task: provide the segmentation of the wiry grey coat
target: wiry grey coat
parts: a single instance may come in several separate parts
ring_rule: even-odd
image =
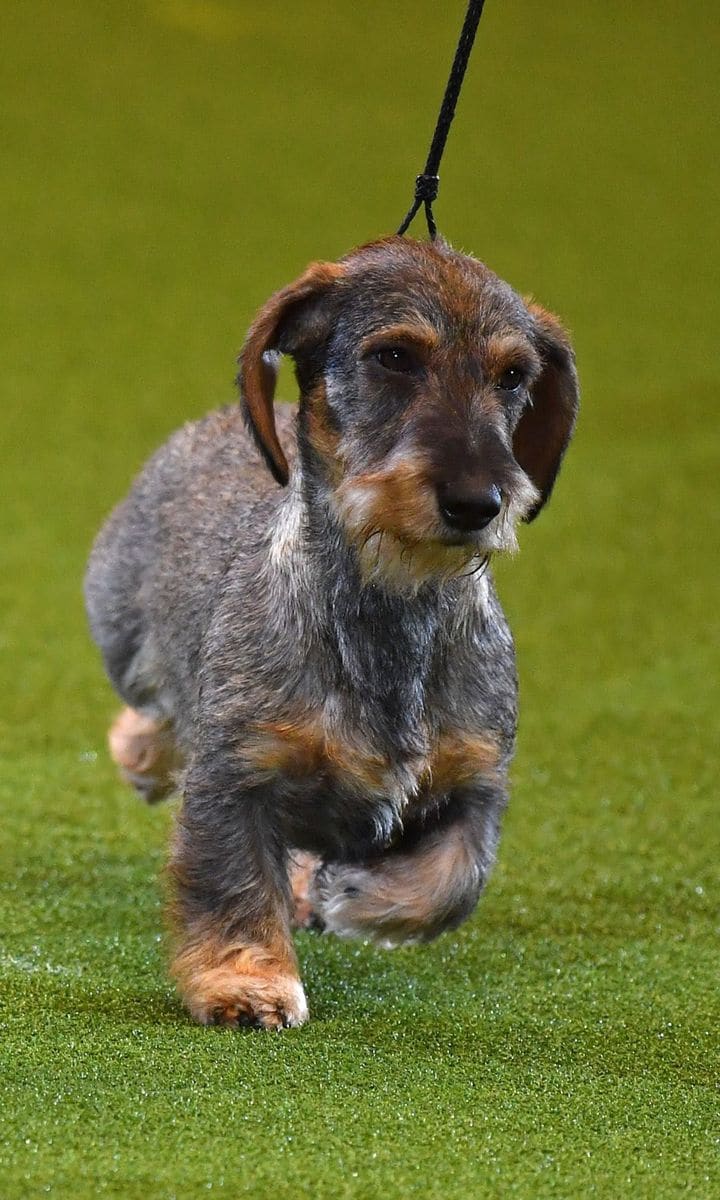
[[[427,940],[471,912],[494,859],[516,724],[516,682],[512,642],[486,566],[492,551],[513,548],[515,521],[534,516],[549,494],[576,417],[577,383],[570,344],[553,316],[523,301],[482,265],[441,245],[390,239],[360,249],[338,264],[317,264],[267,304],[252,327],[244,350],[241,383],[249,434],[239,408],[224,409],[178,431],[150,461],[96,540],[85,589],[91,626],[113,684],[127,706],[111,732],[111,748],[124,773],[150,798],[179,785],[184,796],[171,860],[178,942],[173,971],[192,1014],[201,1021],[274,1027],[301,1023],[308,1014],[290,934],[290,921],[382,941]],[[273,410],[274,355],[293,354],[301,392],[299,410]]]

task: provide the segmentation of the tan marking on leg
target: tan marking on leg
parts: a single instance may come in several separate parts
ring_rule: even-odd
[[[294,905],[292,924],[294,928],[312,928],[316,915],[310,895],[310,890],[315,874],[321,863],[321,859],[317,856],[308,852],[298,851],[292,851],[289,868],[289,876]]]
[[[161,722],[126,706],[115,720],[108,733],[108,741],[111,756],[120,769],[121,777],[133,786],[148,802],[156,801],[171,793],[174,788],[173,774],[182,764],[176,747],[170,722]]]
[[[288,938],[276,935],[267,945],[244,940],[238,936],[226,940],[210,924],[189,931],[188,939],[175,956],[171,970],[185,1004],[196,1021],[202,1024],[217,1024],[236,1028],[245,1024],[273,1030],[300,1025],[308,1018],[308,1009],[298,971],[294,950]]]

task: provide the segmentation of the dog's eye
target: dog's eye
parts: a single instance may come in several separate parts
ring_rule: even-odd
[[[525,377],[522,371],[517,368],[507,368],[498,379],[497,386],[503,390],[512,392],[517,391],[524,382]]]
[[[389,346],[381,348],[375,352],[375,358],[385,370],[402,374],[411,374],[417,372],[419,365],[417,360],[407,349]]]

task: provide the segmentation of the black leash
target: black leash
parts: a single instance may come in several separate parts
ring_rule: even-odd
[[[438,233],[431,206],[438,195],[439,183],[438,170],[454,115],[456,106],[485,0],[469,0],[466,14],[424,170],[416,179],[414,200],[398,231],[398,235],[404,235],[420,207],[424,205],[430,237],[433,241]]]

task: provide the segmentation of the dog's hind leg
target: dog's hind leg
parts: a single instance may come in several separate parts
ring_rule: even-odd
[[[163,799],[175,790],[174,776],[181,764],[170,721],[150,717],[128,706],[123,709],[109,730],[108,739],[111,756],[118,766],[123,780],[133,786],[143,799],[150,803]]]
[[[322,860],[312,853],[294,850],[290,852],[289,865],[289,876],[293,905],[291,925],[297,929],[322,929],[322,924],[314,908],[311,893],[315,877],[322,864]]]

